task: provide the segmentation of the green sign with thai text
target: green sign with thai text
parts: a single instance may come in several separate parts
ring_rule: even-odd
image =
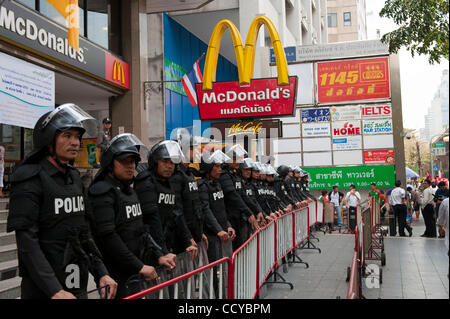
[[[356,188],[370,188],[371,183],[374,182],[377,184],[377,188],[389,188],[394,187],[395,181],[395,165],[377,165],[375,166],[363,166],[341,167],[304,168],[304,170],[308,172],[310,176],[309,188],[313,190],[331,189],[336,184],[339,188],[348,189],[351,184],[354,184]]]

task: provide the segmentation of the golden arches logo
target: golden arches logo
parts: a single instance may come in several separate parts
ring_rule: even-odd
[[[118,81],[119,81],[123,84],[125,84],[125,78],[123,65],[122,63],[118,61],[114,61],[113,70],[113,80]]]
[[[244,47],[243,48],[241,36],[234,23],[226,19],[222,20],[215,26],[209,42],[204,69],[202,88],[203,91],[212,90],[212,82],[215,82],[218,57],[222,37],[227,28],[230,31],[233,42],[237,62],[239,81],[240,84],[249,84],[253,76],[256,45],[259,29],[264,24],[269,32],[275,55],[278,75],[278,85],[289,85],[289,80],[287,63],[283,47],[277,31],[273,23],[265,16],[258,16],[252,22],[249,29]]]

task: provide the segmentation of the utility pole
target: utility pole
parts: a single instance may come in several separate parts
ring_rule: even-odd
[[[417,163],[418,167],[419,175],[422,176],[421,165],[420,148],[419,142],[420,141],[416,140],[416,144],[417,158]]]

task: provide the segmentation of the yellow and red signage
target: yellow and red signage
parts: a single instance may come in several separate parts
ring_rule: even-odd
[[[226,19],[219,22],[214,29],[209,42],[203,74],[203,83],[196,84],[196,89],[200,120],[209,120],[229,118],[292,116],[294,114],[297,88],[297,76],[289,77],[285,53],[278,34],[272,22],[266,16],[258,16],[251,23],[244,48],[240,34],[233,22]],[[266,26],[272,42],[276,59],[278,78],[252,79],[255,56],[255,45],[259,30],[262,25]],[[230,31],[234,46],[238,70],[239,82],[215,82],[218,56],[222,37],[227,28]]]
[[[105,79],[113,83],[128,89],[130,88],[130,73],[129,68],[129,64],[120,59],[112,55],[105,51]]]
[[[362,59],[331,62],[323,62],[317,63],[318,95],[318,103],[327,103],[348,101],[361,100],[386,99],[390,97],[389,73],[389,68],[388,57],[384,58]]]

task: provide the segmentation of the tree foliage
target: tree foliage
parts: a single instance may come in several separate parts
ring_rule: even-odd
[[[380,17],[391,18],[399,27],[399,28],[382,36],[381,41],[389,44],[389,53],[396,53],[403,45],[410,51],[412,56],[416,54],[420,55],[424,54],[429,56],[430,64],[439,63],[441,58],[449,59],[449,0],[386,0],[384,7],[380,12]]]

